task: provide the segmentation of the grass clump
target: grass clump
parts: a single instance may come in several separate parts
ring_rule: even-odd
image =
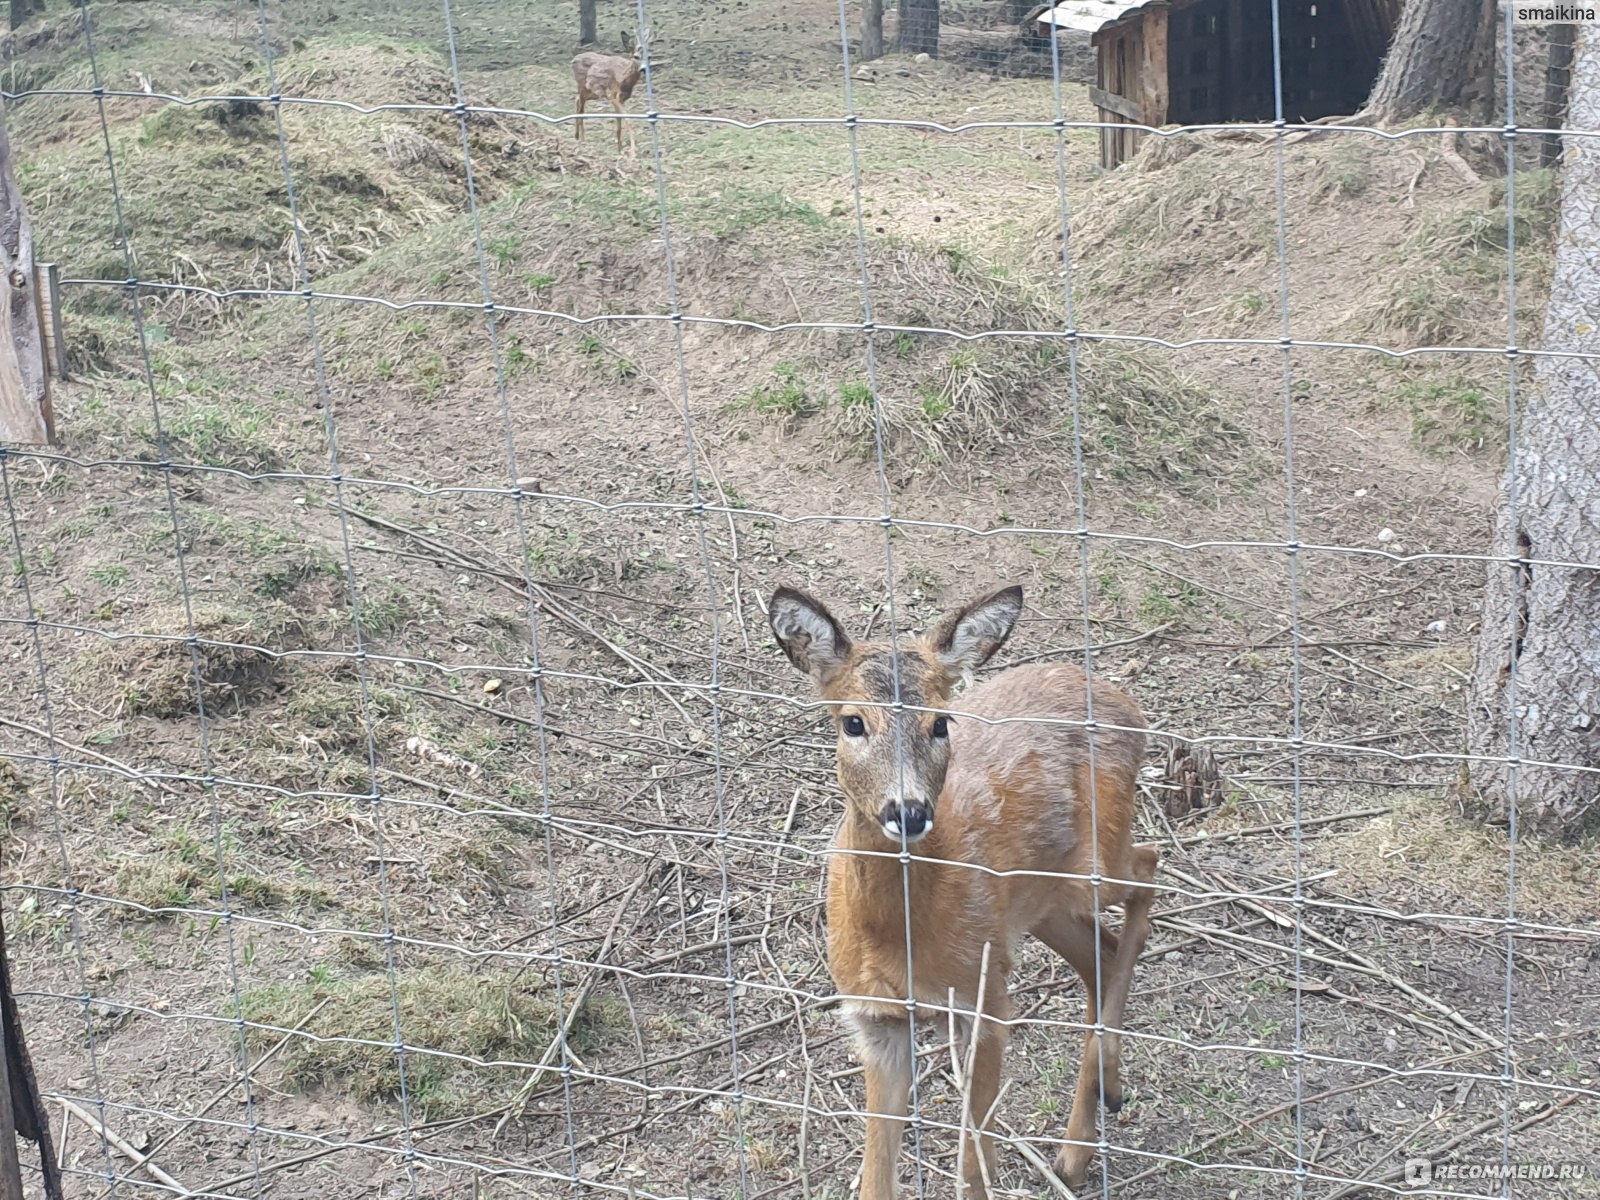
[[[94,646],[76,660],[70,674],[78,689],[102,703],[109,697],[120,714],[172,719],[199,713],[201,697],[212,715],[244,706],[273,683],[281,661],[269,652],[300,644],[304,632],[300,621],[287,606],[270,602],[258,610],[205,606],[194,609],[194,647],[191,655],[188,620],[180,605],[153,610],[142,633]]]
[[[395,1004],[405,1045],[419,1048],[406,1055],[406,1085],[411,1098],[435,1116],[469,1106],[472,1096],[497,1087],[507,1091],[519,1086],[526,1072],[510,1067],[473,1067],[425,1051],[493,1061],[537,1059],[555,1036],[559,1016],[554,996],[513,970],[474,971],[458,966],[431,965],[398,971],[393,996],[387,972],[340,976],[335,968],[315,966],[306,981],[270,983],[241,994],[240,1014],[247,1021],[273,1028],[248,1028],[253,1053],[262,1053],[302,1020],[309,1038],[292,1038],[279,1058],[284,1084],[301,1089],[330,1084],[360,1101],[398,1095],[401,1075],[395,1049]],[[579,1050],[592,1046],[618,1019],[609,1007],[590,1003],[573,1027],[572,1041]]]
[[[287,464],[270,437],[270,418],[260,409],[247,403],[213,403],[188,401],[167,414],[160,434],[148,423],[137,423],[133,432],[159,453],[164,435],[166,453],[172,461],[241,471],[250,474],[275,471]]]
[[[1505,915],[1507,837],[1503,829],[1491,829],[1462,820],[1455,801],[1435,795],[1416,794],[1385,798],[1392,811],[1346,833],[1317,843],[1315,867],[1336,867],[1345,878],[1382,893],[1402,877],[1408,880],[1422,909],[1488,917]],[[1594,880],[1600,869],[1600,845],[1557,846],[1521,835],[1517,844],[1517,911],[1563,921],[1593,920]]]
[[[788,422],[814,414],[820,406],[809,396],[806,383],[796,365],[790,362],[780,361],[773,366],[770,377],[755,388],[732,402],[729,406],[734,411],[752,412],[764,416],[774,416]]]
[[[110,133],[132,249],[141,278],[207,286],[280,287],[297,279],[301,265],[315,279],[364,260],[378,249],[465,209],[465,169],[455,117],[438,113],[390,113],[376,127],[318,106],[285,106],[282,120],[302,237],[297,241],[289,217],[288,188],[275,115],[267,105],[229,101],[172,107],[114,123]],[[50,220],[40,228],[41,253],[77,264],[89,276],[121,280],[129,273],[121,250],[105,238],[106,151],[93,136],[61,141],[32,160],[32,186],[50,194]],[[450,71],[438,55],[381,41],[355,47],[320,42],[282,56],[276,85],[284,95],[351,97],[359,91],[447,104],[455,101]],[[491,201],[513,170],[510,147],[528,136],[487,117],[474,122],[476,181],[480,202]],[[265,95],[268,83],[259,65],[220,83],[220,91]],[[126,303],[115,289],[90,289],[82,300],[103,310]],[[541,146],[519,148],[518,177],[537,164]]]
[[[1358,336],[1399,341],[1405,345],[1474,345],[1505,336],[1507,263],[1514,245],[1519,295],[1525,298],[1541,296],[1547,286],[1559,211],[1559,182],[1554,172],[1542,169],[1516,172],[1513,179],[1514,205],[1508,207],[1504,180],[1491,189],[1487,204],[1429,216],[1392,254],[1390,268],[1382,273],[1369,298],[1351,318],[1351,328]],[[1519,319],[1532,320],[1536,313],[1530,308],[1519,311]]]
[[[1506,429],[1505,381],[1501,378],[1498,385],[1460,374],[1451,374],[1443,377],[1407,380],[1399,385],[1393,398],[1409,413],[1411,438],[1419,447],[1432,453],[1473,452],[1500,445],[1504,441]]]
[[[1228,146],[1200,140],[1195,150],[1161,163],[1159,168],[1115,174],[1096,186],[1094,196],[1073,221],[1074,271],[1085,296],[1125,298],[1176,288],[1206,265],[1266,258],[1275,253],[1276,231],[1272,173],[1259,160],[1242,156]]]

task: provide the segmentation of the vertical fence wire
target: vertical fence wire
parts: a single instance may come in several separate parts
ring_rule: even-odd
[[[1290,304],[1291,286],[1289,257],[1286,149],[1287,124],[1284,105],[1283,27],[1280,0],[1271,0],[1273,95],[1274,226],[1281,350],[1281,376],[1286,548],[1286,582],[1289,604],[1290,661],[1289,678],[1294,859],[1293,866],[1294,1027],[1293,1042],[1294,1079],[1295,1197],[1304,1200],[1307,1171],[1304,1103],[1304,960],[1303,927],[1304,826],[1302,783],[1302,640],[1300,602],[1300,571],[1295,459],[1294,355]]]
[[[890,715],[895,743],[897,784],[903,788],[903,757],[900,750],[902,702],[901,618],[896,601],[893,505],[887,465],[886,432],[876,350],[876,319],[863,202],[859,123],[855,100],[846,1],[838,1],[845,128],[848,138],[852,208],[861,311],[861,330],[873,422],[873,462],[881,512],[885,591],[884,610],[888,626],[888,647],[893,698]],[[923,1147],[924,1123],[917,1034],[919,1006],[914,973],[911,859],[904,820],[899,829],[899,854],[906,982],[905,998],[907,1051],[910,1075],[909,1114],[916,1194],[919,1200],[926,1195]]]
[[[198,636],[182,518],[179,511],[170,450],[144,315],[144,299],[138,287],[138,261],[120,187],[117,165],[103,98],[97,94],[98,127],[104,152],[114,218],[114,237],[120,248],[128,282],[128,297],[157,448],[166,514],[172,538],[174,562],[183,615],[189,671],[194,689],[202,774],[200,782],[210,827],[234,1025],[234,1040],[246,1111],[246,1128],[255,1197],[260,1197],[261,1150],[256,1126],[254,1086],[240,984],[238,954],[212,743],[212,730],[198,645]],[[85,52],[96,93],[101,89],[101,72],[88,0],[79,1]],[[105,1139],[109,1142],[108,1119],[103,1102],[98,1115]]]
[[[485,243],[472,154],[468,111],[457,46],[457,21],[451,0],[442,0],[452,86],[454,93],[474,251],[484,309],[484,324],[494,359],[496,395],[504,442],[521,581],[526,593],[530,672],[532,685],[550,941],[557,1019],[554,1045],[558,1054],[564,1130],[571,1187],[578,1188],[578,1140],[573,1112],[572,1079],[573,1065],[568,1041],[569,1011],[566,991],[554,825],[538,593],[531,571],[531,552],[527,526],[526,498],[518,457],[506,365]],[[518,1095],[518,1106],[542,1083],[542,1061]],[[576,1015],[579,999],[574,997],[571,1012]]]
[[[746,1117],[738,1022],[738,983],[734,947],[727,781],[723,754],[724,738],[722,687],[722,602],[711,552],[706,509],[699,472],[701,454],[696,433],[684,342],[683,324],[668,198],[663,130],[657,116],[646,0],[634,0],[637,36],[643,73],[656,202],[669,307],[679,406],[682,417],[689,491],[695,527],[696,547],[705,582],[710,655],[708,688],[703,699],[709,704],[719,892],[717,920],[723,929],[723,989],[727,1026],[738,1179],[741,1195],[748,1195],[750,1171],[746,1133]]]
[[[356,568],[340,448],[336,407],[329,379],[317,311],[317,301],[312,292],[306,232],[301,221],[289,140],[277,87],[267,0],[256,0],[259,26],[299,285],[304,296],[307,333],[312,352],[316,391],[324,417],[323,427],[328,461],[328,480],[338,518],[343,574],[349,609],[369,791],[367,799],[373,831],[390,1021],[392,1028],[407,1192],[412,1198],[418,1195],[418,1160],[412,1125],[412,1099],[397,966],[397,948],[386,844],[385,798],[379,772],[371,677],[362,612],[362,587]]]
[[[0,487],[5,501],[18,590],[22,593],[28,640],[47,750],[47,793],[49,801],[49,825],[60,872],[62,897],[65,901],[72,948],[72,966],[77,995],[67,998],[78,1008],[89,1071],[90,1097],[86,1097],[102,1126],[97,1141],[103,1176],[108,1186],[108,1194],[120,1194],[120,1180],[106,1133],[107,1110],[106,1091],[102,1079],[100,1040],[91,1009],[95,998],[90,988],[81,896],[73,868],[65,831],[63,774],[69,769],[62,763],[55,708],[50,695],[50,677],[28,565],[28,557],[13,493],[10,453],[0,446]]]
[[[1094,658],[1088,530],[1088,501],[1083,452],[1084,418],[1080,375],[1081,367],[1074,292],[1072,212],[1067,186],[1064,87],[1061,70],[1060,27],[1052,22],[1050,39],[1052,79],[1051,94],[1055,124],[1056,204],[1061,231],[1062,301],[1068,360],[1068,397],[1072,435],[1073,500],[1078,529],[1077,546],[1083,644],[1084,701],[1084,739],[1091,790],[1089,809],[1093,979],[1082,981],[1095,1014],[1091,1022],[1085,1013],[1085,1038],[1093,1038],[1095,1068],[1100,1082],[1095,1092],[1095,1148],[1101,1197],[1108,1200],[1111,1187],[1111,1146],[1106,1129],[1108,1114],[1100,1099],[1105,1093],[1105,964],[1100,924],[1106,911],[1102,898],[1099,801],[1094,693]],[[1062,1133],[1062,1155],[1074,1137],[1070,1128]],[[1084,1056],[1080,1070],[1088,1068],[1089,1056]]]

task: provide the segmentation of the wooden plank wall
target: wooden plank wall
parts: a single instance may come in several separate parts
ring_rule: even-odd
[[[1146,111],[1141,85],[1144,70],[1144,42],[1142,20],[1136,18],[1096,33],[1090,42],[1096,48],[1098,89],[1124,100],[1128,107],[1122,112],[1097,108],[1098,120],[1116,125],[1138,124],[1125,115],[1126,111]],[[1105,169],[1114,168],[1137,151],[1141,135],[1137,129],[1102,128],[1100,132],[1100,164]]]

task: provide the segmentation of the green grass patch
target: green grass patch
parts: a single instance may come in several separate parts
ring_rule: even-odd
[[[1436,453],[1473,452],[1502,445],[1506,436],[1506,380],[1502,377],[1495,381],[1474,378],[1463,374],[1450,374],[1445,376],[1406,380],[1396,388],[1392,400],[1409,413],[1411,439],[1423,449]]]
[[[387,973],[346,974],[342,968],[314,969],[307,981],[274,983],[248,990],[240,996],[240,1016],[275,1028],[246,1030],[253,1053],[262,1053],[279,1040],[278,1030],[300,1026],[315,1039],[292,1038],[278,1060],[284,1084],[300,1090],[327,1084],[358,1100],[391,1098],[400,1092],[400,1065],[395,1049],[395,1007],[405,1045],[418,1048],[405,1057],[406,1086],[411,1099],[430,1115],[449,1115],[491,1089],[507,1095],[522,1083],[526,1069],[503,1067],[478,1068],[422,1052],[432,1050],[484,1061],[537,1059],[555,1036],[558,1020],[554,991],[541,988],[531,976],[511,970],[471,970],[457,966],[425,966],[399,970],[392,990]],[[610,1003],[591,1001],[573,1027],[572,1044],[582,1054],[593,1050],[621,1018]]]
[[[783,360],[774,365],[769,378],[754,389],[730,402],[729,408],[734,411],[752,412],[765,416],[774,416],[790,421],[814,414],[821,405],[812,399],[806,383],[795,364]]]

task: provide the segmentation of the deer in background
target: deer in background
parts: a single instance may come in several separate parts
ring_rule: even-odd
[[[961,1032],[953,1053],[964,1056],[961,1171],[972,1200],[985,1200],[996,1172],[991,1122],[1012,1013],[1007,981],[1021,936],[1029,932],[1067,961],[1085,983],[1088,1031],[1074,1101],[1055,1169],[1073,1190],[1081,1186],[1094,1150],[1097,1104],[1114,1113],[1122,1106],[1119,1033],[1136,962],[1149,932],[1157,851],[1132,842],[1137,777],[1146,744],[1144,717],[1135,702],[1105,680],[1092,682],[1092,734],[1088,730],[1090,682],[1081,668],[1065,663],[1018,665],[975,687],[950,711],[953,690],[1001,649],[1022,612],[1022,588],[1008,586],[951,613],[926,635],[889,643],[854,643],[823,603],[791,587],[775,591],[767,613],[774,635],[793,665],[812,678],[837,727],[837,776],[846,801],[827,871],[828,962],[866,1075],[867,1134],[859,1200],[892,1200],[913,1068],[907,999],[959,1015]],[[1121,938],[1102,926],[1089,875],[1099,872],[1098,906],[1123,904]]]
[[[642,75],[643,68],[639,49],[634,46],[631,35],[624,31],[620,37],[627,56],[612,55],[595,52],[582,52],[572,59],[572,68],[577,88],[576,112],[583,115],[588,100],[608,99],[616,112],[620,114]],[[617,152],[622,152],[622,123],[619,115],[616,121]],[[583,140],[585,122],[579,119],[576,123],[576,140]],[[630,149],[637,148],[631,128],[629,133]]]

